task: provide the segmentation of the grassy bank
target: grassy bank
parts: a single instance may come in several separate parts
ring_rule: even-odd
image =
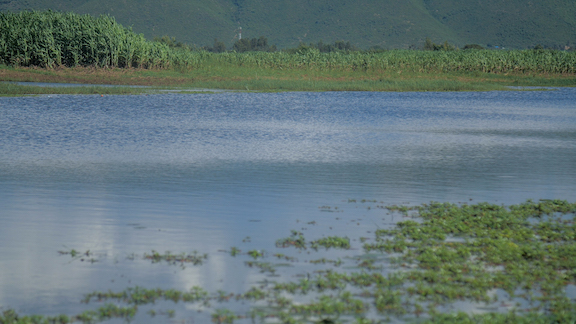
[[[576,204],[557,200],[529,201],[516,205],[430,203],[416,206],[399,205],[383,206],[377,201],[358,201],[351,199],[347,203],[354,207],[380,209],[402,220],[393,224],[375,223],[368,237],[357,237],[351,232],[344,237],[330,236],[328,231],[314,240],[297,230],[292,230],[288,237],[279,238],[274,245],[251,250],[235,247],[219,251],[223,256],[241,259],[247,267],[252,268],[266,278],[240,293],[225,291],[209,291],[200,286],[171,289],[129,287],[123,290],[87,292],[81,300],[95,308],[76,315],[40,316],[20,315],[12,310],[5,310],[0,316],[0,323],[93,323],[119,317],[129,321],[144,308],[150,316],[178,316],[176,311],[164,308],[170,303],[179,303],[209,311],[213,323],[382,323],[392,319],[401,322],[436,323],[573,323],[576,319],[575,297],[568,287],[576,285]],[[124,261],[156,264],[181,267],[202,267],[211,256],[199,252],[172,254],[153,251],[142,255],[132,254]],[[106,255],[89,250],[85,252],[72,250],[58,252],[60,257],[90,264],[107,262]],[[336,259],[326,259],[328,249],[340,251],[344,257]],[[459,304],[468,303],[466,309],[485,310],[480,314],[460,311]],[[308,271],[295,275],[285,269],[302,267]],[[337,206],[322,206],[327,210],[342,210]],[[336,214],[331,221],[336,222],[344,214]]]
[[[195,69],[221,66],[227,69],[237,67],[276,69],[301,69],[315,71],[399,71],[433,73],[463,71],[472,71],[496,73],[533,73],[576,74],[576,52],[552,50],[523,50],[505,51],[483,50],[419,51],[411,50],[394,50],[379,52],[366,52],[362,51],[322,53],[315,48],[301,48],[293,53],[283,52],[255,52],[239,53],[233,52],[215,53],[170,47],[165,43],[146,41],[143,36],[135,33],[119,24],[111,16],[101,16],[97,18],[87,15],[47,11],[40,12],[0,13],[0,63],[18,66],[56,67],[61,66],[73,67],[80,66]]]
[[[0,96],[18,96],[29,95],[52,94],[98,94],[103,95],[136,94],[144,93],[149,91],[151,91],[145,88],[117,87],[91,86],[80,86],[76,87],[72,86],[68,87],[46,87],[23,85],[16,84],[5,82],[0,82]]]
[[[355,51],[322,53],[315,48],[301,48],[292,52],[231,52],[217,53],[170,47],[164,43],[150,41],[117,23],[113,17],[103,16],[97,18],[87,15],[47,11],[40,12],[0,13],[0,65],[0,81],[30,81],[128,85],[145,85],[192,88],[215,88],[237,90],[276,91],[460,91],[501,90],[508,86],[576,86],[576,52],[549,50],[519,50],[509,51],[475,50],[435,51],[395,50],[376,52]],[[10,90],[2,90],[7,95]]]
[[[412,72],[402,70],[366,71],[326,71],[303,69],[284,69],[222,66],[218,65],[210,65],[191,70],[165,69],[135,69],[82,67],[68,68],[63,67],[52,69],[0,66],[0,81],[21,81],[120,85],[139,85],[157,87],[191,89],[189,88],[264,91],[478,91],[505,90],[509,86],[576,86],[576,77],[568,74],[529,74],[521,73],[499,74],[479,72],[450,72],[434,73]],[[72,89],[68,88],[25,88],[18,86],[2,84],[0,88],[0,93],[6,95],[49,93],[140,93],[149,91],[145,89],[115,88]]]

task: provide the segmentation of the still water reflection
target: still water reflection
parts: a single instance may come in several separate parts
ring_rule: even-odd
[[[80,303],[83,294],[96,290],[118,290],[135,286],[187,289],[197,284],[210,291],[243,292],[264,276],[222,251],[236,245],[244,250],[259,248],[273,250],[275,240],[289,235],[291,229],[302,229],[312,239],[324,234],[359,237],[383,224],[384,211],[348,203],[348,199],[374,199],[383,204],[474,201],[509,204],[542,198],[574,200],[576,190],[576,88],[553,91],[446,93],[231,93],[182,95],[94,96],[55,96],[0,98],[0,306],[28,314],[74,314],[94,307]],[[197,252],[210,254],[205,265],[184,269],[127,258],[152,251]],[[89,264],[58,255],[57,250],[93,250],[99,262]],[[195,318],[183,310],[170,304],[182,318]],[[338,207],[341,213],[328,213],[320,206]]]

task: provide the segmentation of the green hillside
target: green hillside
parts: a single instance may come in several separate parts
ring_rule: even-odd
[[[331,43],[337,40],[344,40],[362,48],[377,46],[385,48],[408,48],[412,46],[421,47],[427,37],[438,43],[447,41],[461,47],[465,44],[473,43],[511,48],[527,48],[539,44],[546,46],[576,46],[576,0],[471,0],[467,1],[447,0],[363,0],[294,0],[290,1],[268,0],[51,0],[1,0],[0,10],[18,11],[28,9],[42,10],[49,9],[95,15],[108,14],[115,17],[118,22],[149,38],[166,35],[173,36],[179,41],[200,46],[213,44],[215,37],[230,47],[237,38],[238,27],[242,26],[243,38],[266,36],[271,44],[276,44],[279,48],[294,47],[300,42],[319,42]]]
[[[547,45],[576,45],[576,1],[570,0],[545,0],[527,1],[509,0],[505,1],[499,0],[477,0],[471,1],[449,0],[425,0],[428,11],[440,22],[455,32],[460,38],[474,41],[476,43],[498,45],[521,48],[538,44]]]

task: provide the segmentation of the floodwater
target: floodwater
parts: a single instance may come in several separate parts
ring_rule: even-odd
[[[394,222],[376,205],[424,203],[434,201],[516,204],[531,199],[576,199],[576,87],[550,91],[516,91],[444,93],[373,93],[369,92],[173,94],[120,96],[60,95],[0,99],[0,310],[14,309],[21,314],[77,314],[102,304],[80,302],[85,294],[95,291],[120,291],[128,287],[189,289],[197,285],[211,292],[243,293],[260,281],[274,279],[244,264],[249,256],[230,257],[231,246],[246,251],[254,249],[294,254],[300,261],[340,255],[335,250],[311,255],[277,249],[274,242],[298,229],[310,240],[329,235],[350,236],[353,249],[346,254],[362,254],[359,238]],[[152,251],[197,252],[209,255],[202,265],[181,267],[147,260],[141,256]],[[198,314],[196,306],[165,302],[153,307],[175,310],[175,320],[190,323],[210,322],[210,307]],[[308,263],[282,269],[287,281],[314,268]],[[90,250],[93,262],[57,253],[74,249],[82,252]],[[140,311],[137,322],[163,322],[166,318],[153,318]],[[214,305],[233,309],[244,306]]]

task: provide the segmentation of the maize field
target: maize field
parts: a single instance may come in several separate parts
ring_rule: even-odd
[[[393,50],[376,53],[366,52],[339,52],[321,53],[315,49],[308,49],[292,54],[285,52],[258,52],[240,53],[232,52],[216,53],[169,47],[163,43],[148,41],[144,36],[124,27],[109,16],[94,17],[86,15],[48,11],[25,11],[17,13],[0,12],[0,64],[16,66],[36,66],[48,68],[63,66],[71,67],[80,66],[165,69],[174,68],[191,70],[210,66],[276,69],[331,70],[348,71],[405,71],[423,73],[432,73],[462,71],[475,71],[489,73],[531,73],[576,74],[576,52],[549,50],[469,50],[443,51]]]

